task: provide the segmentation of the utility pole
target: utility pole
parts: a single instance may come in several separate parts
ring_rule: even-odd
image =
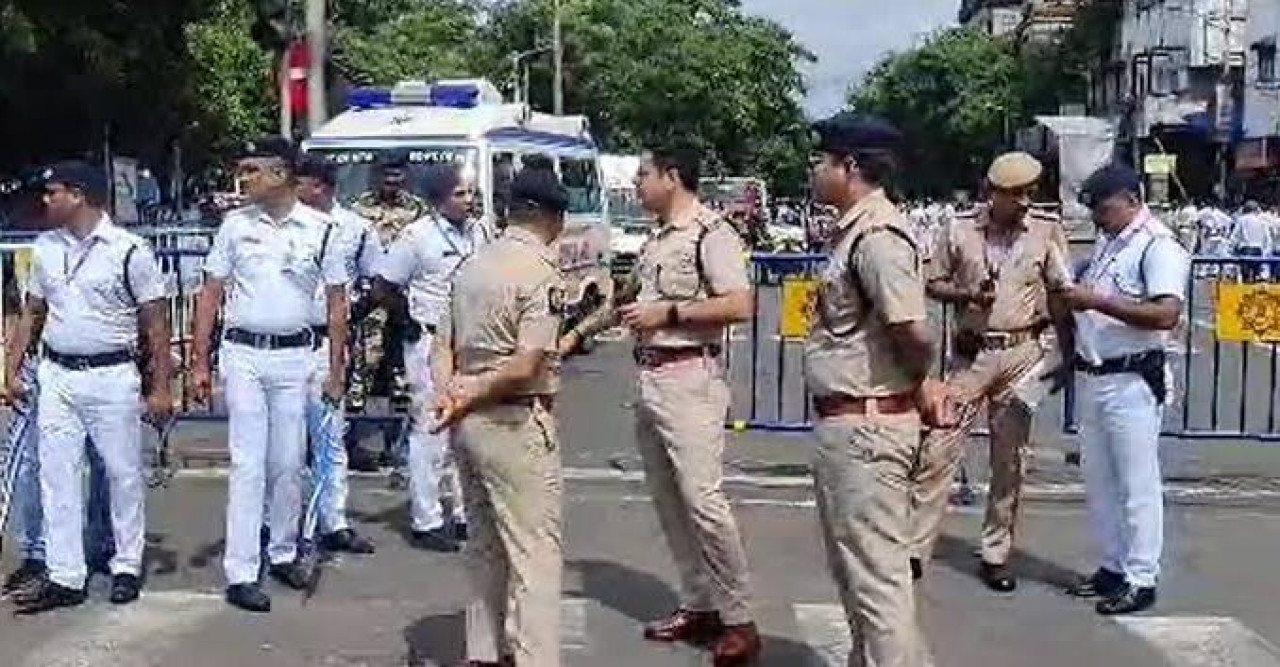
[[[326,26],[326,0],[306,0],[305,13],[306,43],[309,50],[307,86],[308,135],[314,133],[327,118],[326,81],[325,70],[327,49]]]
[[[553,110],[555,115],[564,115],[563,84],[563,51],[561,5],[561,0],[554,0],[553,9],[554,13],[553,22],[553,48],[554,70]]]

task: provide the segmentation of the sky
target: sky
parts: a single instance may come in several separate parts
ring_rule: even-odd
[[[742,0],[745,11],[771,18],[791,30],[798,40],[817,56],[818,62],[806,72],[809,91],[805,106],[806,112],[813,117],[827,116],[842,107],[848,89],[887,52],[909,48],[915,39],[939,28],[954,24],[960,0]]]

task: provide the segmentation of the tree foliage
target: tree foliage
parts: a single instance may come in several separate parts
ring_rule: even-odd
[[[1010,132],[1024,122],[1024,71],[1010,41],[992,38],[973,30],[958,28],[936,33],[915,50],[889,55],[874,67],[850,96],[850,104],[857,110],[879,114],[894,122],[904,134],[909,162],[904,185],[916,193],[940,195],[976,182],[986,165],[1002,147]]]
[[[427,3],[398,0],[359,0],[336,3],[335,23],[336,27],[335,46],[341,57],[343,73],[351,81],[359,83],[387,83],[409,79],[425,80],[473,75],[473,66],[476,56],[476,33],[481,19],[479,5],[465,0],[439,0]]]
[[[191,78],[195,96],[200,100],[197,118],[193,118],[186,138],[195,144],[196,155],[223,155],[245,139],[269,132],[275,126],[273,110],[278,97],[273,91],[273,59],[255,44],[249,35],[252,16],[246,0],[217,0],[208,18],[186,26],[186,38],[192,62]]]

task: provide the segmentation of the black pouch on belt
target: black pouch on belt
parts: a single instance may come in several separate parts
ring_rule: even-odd
[[[975,331],[965,329],[961,329],[954,334],[952,342],[952,346],[956,355],[968,361],[974,360],[982,350],[983,344],[983,339],[981,334]]]
[[[415,321],[410,319],[404,323],[404,340],[408,343],[416,343],[422,338],[422,327]]]
[[[1134,369],[1146,383],[1153,394],[1158,405],[1164,405],[1167,397],[1167,387],[1165,370],[1166,360],[1166,354],[1164,350],[1155,350],[1142,355],[1137,361]]]

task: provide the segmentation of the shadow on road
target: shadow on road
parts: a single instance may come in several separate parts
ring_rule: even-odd
[[[159,533],[145,533],[145,547],[143,557],[143,571],[148,576],[166,576],[175,574],[178,569],[179,553],[174,550],[163,547],[167,535]]]
[[[569,593],[594,600],[638,622],[636,633],[640,632],[639,624],[661,618],[673,612],[679,605],[678,595],[663,580],[648,572],[637,570],[620,563],[598,560],[576,560],[566,562],[566,569],[580,573],[583,590]],[[763,635],[764,650],[760,664],[767,667],[800,667],[806,665],[825,664],[821,656],[808,646],[783,637]]]
[[[1039,582],[1053,588],[1061,590],[1074,584],[1080,575],[1075,571],[1020,549],[1015,549],[1010,559],[1016,574],[1021,577]],[[939,536],[932,559],[943,562],[956,571],[978,577],[979,559],[975,554],[977,543],[946,534]]]
[[[463,611],[450,614],[430,616],[418,620],[405,628],[403,635],[408,647],[407,667],[425,667],[425,665],[451,665],[460,663],[465,656],[458,638],[465,636],[465,620]]]

